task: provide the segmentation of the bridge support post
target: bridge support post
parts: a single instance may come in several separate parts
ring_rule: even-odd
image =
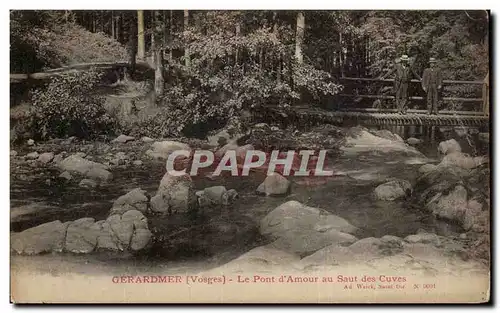
[[[484,79],[482,95],[483,101],[483,114],[487,116],[489,115],[489,71],[488,73]]]

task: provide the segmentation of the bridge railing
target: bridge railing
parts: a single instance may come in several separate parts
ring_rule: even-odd
[[[462,111],[442,110],[438,111],[443,114],[454,114],[485,115],[489,115],[489,85],[486,77],[484,81],[467,81],[447,80],[443,80],[443,85],[456,85],[460,84],[465,85],[473,85],[482,86],[482,98],[445,97],[440,98],[443,102],[479,103],[479,110],[471,111]],[[343,93],[338,96],[372,99],[395,99],[395,96],[389,95],[349,94]],[[339,79],[345,81],[370,82],[394,82],[394,79],[368,78],[342,77]],[[350,111],[381,112],[395,111],[397,110],[370,108],[349,108]],[[414,100],[424,100],[427,98],[420,96],[410,96],[409,99]],[[409,109],[408,113],[425,113],[427,110],[419,110]],[[410,83],[421,83],[421,81],[413,78]]]

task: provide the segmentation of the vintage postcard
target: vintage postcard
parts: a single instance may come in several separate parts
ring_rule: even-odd
[[[483,303],[490,301],[491,164],[490,155],[490,10],[240,10],[157,10],[11,10],[10,20],[10,299],[14,303]]]

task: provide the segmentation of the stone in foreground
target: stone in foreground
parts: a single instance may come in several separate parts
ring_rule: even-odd
[[[411,184],[407,181],[403,180],[393,180],[378,186],[374,191],[376,199],[386,201],[391,201],[409,196],[410,196],[412,192],[412,188]]]
[[[277,248],[290,252],[300,254],[306,254],[311,253],[333,243],[343,244],[342,245],[354,243],[357,239],[349,233],[353,233],[358,229],[342,218],[334,215],[324,210],[304,205],[297,201],[288,201],[267,214],[262,220],[260,224],[260,233],[270,239],[276,241],[272,244]]]
[[[63,250],[66,231],[69,223],[63,223],[58,220],[47,223],[31,228],[18,233],[11,233],[11,249],[20,254],[26,254],[31,255],[49,252],[59,252]]]
[[[277,173],[272,173],[271,175],[267,176],[263,183],[260,184],[257,189],[257,193],[261,194],[265,194],[267,196],[278,195],[282,195],[288,193],[290,186],[290,182],[284,177]]]

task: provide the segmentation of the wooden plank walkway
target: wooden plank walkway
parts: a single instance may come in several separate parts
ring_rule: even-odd
[[[303,107],[292,107],[288,113],[301,120],[314,120],[314,121],[334,124],[355,123],[363,125],[408,125],[443,126],[488,126],[490,122],[489,116],[480,115],[479,112],[460,112],[460,114],[450,111],[442,111],[437,115],[428,115],[425,110],[410,110],[405,114],[396,113],[395,110],[391,110],[365,111],[368,109],[360,109],[349,111],[328,111],[320,109],[314,109]],[[273,112],[283,116],[283,112],[274,109]]]

